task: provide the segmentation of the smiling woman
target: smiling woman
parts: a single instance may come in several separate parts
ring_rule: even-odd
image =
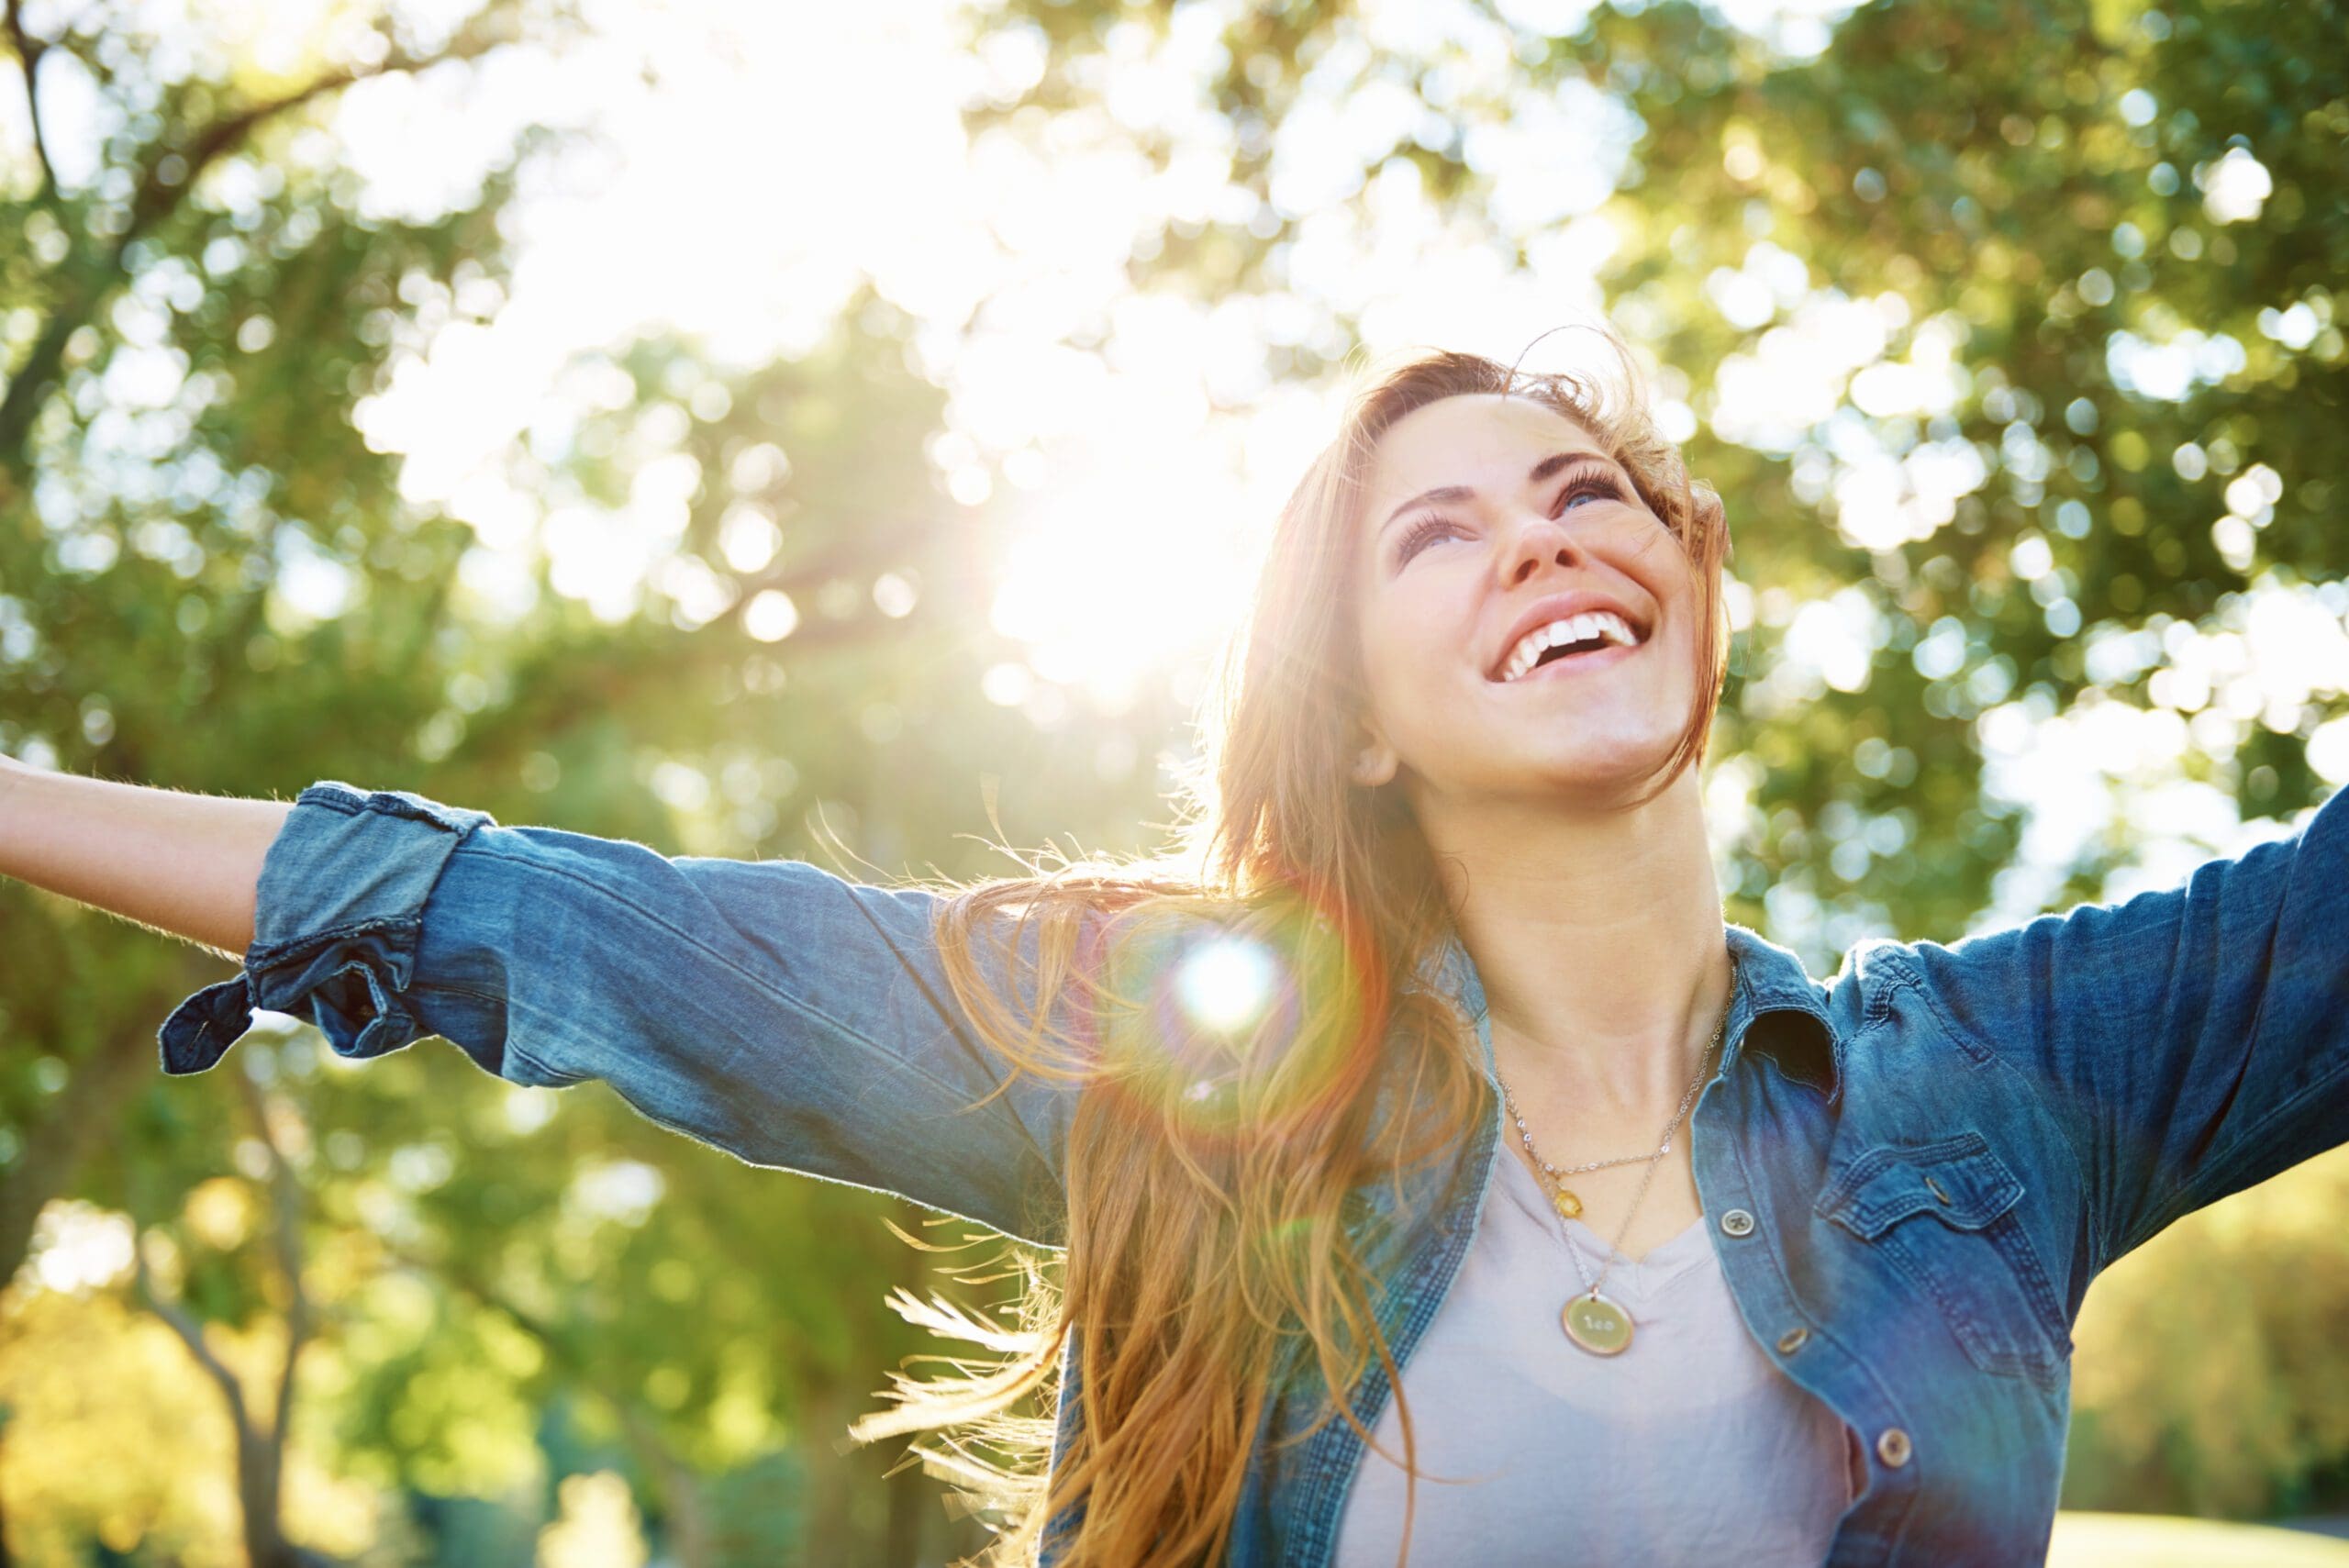
[[[556,1087],[601,1078],[654,1122],[768,1166],[890,1191],[1056,1251],[1015,1329],[901,1299],[899,1309],[1001,1357],[934,1382],[906,1376],[857,1435],[945,1431],[932,1464],[1001,1510],[1000,1561],[1090,1568],[1364,1568],[1561,1561],[1621,1562],[2016,1563],[2045,1554],[2063,1460],[2073,1322],[2090,1280],[2177,1218],[2349,1137],[2349,806],[2334,795],[2295,837],[2198,867],[2186,885],[1955,942],[1865,940],[1823,984],[1788,951],[1723,917],[1698,777],[1727,666],[1725,511],[1654,429],[1628,353],[1606,374],[1524,376],[1472,354],[1426,352],[1372,375],[1283,509],[1247,625],[1203,714],[1207,751],[1180,840],[1159,859],[1064,864],[973,887],[866,887],[799,862],[680,856],[325,780],[284,807],[0,768],[0,871],[244,954],[243,973],[191,995],[161,1026],[166,1072],[208,1070],[265,1008],[305,1016],[344,1058],[374,1058],[436,1033],[508,1082]]]
[[[1419,354],[1374,376],[1283,511],[1247,628],[1208,710],[1209,753],[1187,846],[1205,873],[1150,882],[1104,867],[1074,883],[1001,884],[946,908],[941,948],[959,998],[1004,1055],[1084,1080],[1081,1040],[1047,1061],[1023,1021],[994,1015],[965,952],[971,921],[1003,906],[1049,912],[1041,995],[1062,992],[1085,919],[1104,908],[1200,917],[1253,935],[1302,998],[1235,1042],[1218,1118],[1203,1127],[1183,1074],[1141,1073],[1122,1095],[1081,1097],[1068,1134],[1068,1297],[1037,1317],[1052,1330],[1010,1374],[957,1388],[903,1386],[904,1409],[869,1432],[951,1418],[1038,1377],[1063,1352],[1063,1394],[1047,1500],[1048,1561],[1174,1563],[1222,1550],[1235,1561],[1333,1561],[1341,1497],[1382,1397],[1462,1259],[1426,1254],[1431,1222],[1463,1211],[1425,1182],[1431,1171],[1473,1172],[1496,1105],[1491,1049],[1468,1024],[1476,965],[1458,938],[1488,919],[1439,868],[1518,825],[1533,851],[1579,852],[1582,866],[1531,862],[1571,903],[1576,870],[1615,876],[1601,822],[1636,822],[1650,869],[1679,877],[1706,863],[1694,774],[1726,668],[1722,510],[1654,428],[1629,352],[1611,339],[1614,375],[1524,377],[1472,354]],[[1544,1119],[1585,1084],[1603,1084],[1576,1129],[1594,1134],[1646,1117],[1653,1084],[1671,1073],[1668,1106],[1690,1077],[1680,1034],[1713,1024],[1729,974],[1715,896],[1713,957],[1681,932],[1680,961],[1618,969],[1662,999],[1614,1029],[1640,1034],[1597,1080],[1553,1071],[1530,1075]],[[1506,1561],[1523,1542],[1446,1530],[1424,1535],[1415,1561]],[[1410,1540],[1408,1496],[1401,1521],[1348,1515],[1348,1553],[1398,1554]],[[1649,1214],[1694,1211],[1683,1159]],[[1569,651],[1585,633],[1608,647],[1531,668],[1553,642]],[[1703,907],[1685,895],[1653,906],[1686,929]],[[1593,1210],[1637,1215],[1603,1180],[1592,1187]],[[1397,1403],[1406,1466],[1416,1441],[1407,1396]],[[1366,1409],[1316,1399],[1330,1387],[1366,1394]],[[1536,1508],[1501,1516],[1508,1528],[1545,1529]],[[1831,1430],[1825,1469],[1840,1485],[1843,1456]],[[1494,1495],[1464,1494],[1461,1507],[1490,1514]]]

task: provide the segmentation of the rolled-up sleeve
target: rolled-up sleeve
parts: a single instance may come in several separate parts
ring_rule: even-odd
[[[947,986],[931,927],[940,894],[855,884],[805,862],[666,856],[642,844],[541,827],[515,827],[413,794],[322,781],[304,790],[266,854],[259,881],[254,937],[239,976],[187,996],[161,1027],[163,1072],[187,1075],[214,1066],[262,1008],[305,1018],[345,1058],[375,1058],[430,1034],[449,1039],[485,1071],[521,1085],[560,1086],[601,1079],[642,1116],[754,1163],[889,1192],[1030,1240],[1056,1245],[1066,1211],[1061,1164],[1073,1088],[1011,1070],[981,1042]],[[973,955],[1008,1000],[1026,999],[991,942]],[[1033,958],[1030,936],[1011,962]]]
[[[1925,941],[1902,949],[1948,1018],[2031,1079],[2072,1137],[2087,1186],[2099,1269],[2130,1251],[2178,1218],[2349,1140],[2349,790],[2332,796],[2297,833],[2197,867],[2181,887],[2142,894],[2117,905],[2090,905],[1947,946]]]

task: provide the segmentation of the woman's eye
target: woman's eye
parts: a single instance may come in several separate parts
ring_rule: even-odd
[[[1612,480],[1602,476],[1591,475],[1570,482],[1562,492],[1559,506],[1561,512],[1572,509],[1572,504],[1581,497],[1623,500],[1621,492]]]
[[[1397,565],[1408,562],[1421,549],[1439,536],[1455,531],[1448,520],[1439,517],[1428,517],[1419,521],[1408,529],[1397,550]]]

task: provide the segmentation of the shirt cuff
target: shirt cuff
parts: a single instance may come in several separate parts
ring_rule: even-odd
[[[159,1034],[163,1073],[182,1076],[212,1068],[250,1027],[256,1008],[292,1014],[316,1024],[339,1055],[359,1060],[406,1047],[423,1031],[402,996],[412,983],[424,906],[451,855],[474,828],[495,820],[486,812],[442,804],[406,791],[370,791],[328,779],[304,789],[265,855],[257,887],[254,940],[245,952],[243,973],[190,995],[165,1018]]]

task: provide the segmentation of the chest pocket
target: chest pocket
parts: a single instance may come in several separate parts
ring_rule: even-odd
[[[1817,1199],[1815,1209],[1881,1255],[1914,1288],[1934,1302],[1969,1358],[1985,1372],[2044,1379],[2054,1374],[2073,1349],[2063,1310],[2017,1210],[2025,1186],[1977,1131],[1928,1143],[1877,1146],[1844,1166]]]

